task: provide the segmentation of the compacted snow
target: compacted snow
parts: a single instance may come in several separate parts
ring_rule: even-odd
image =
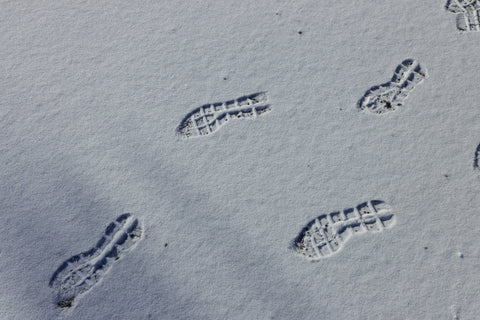
[[[161,1],[107,2],[11,1],[0,1],[0,182],[0,319],[475,319],[480,311],[480,196],[479,146],[480,140],[479,46],[480,40],[479,7],[476,0],[426,1]]]

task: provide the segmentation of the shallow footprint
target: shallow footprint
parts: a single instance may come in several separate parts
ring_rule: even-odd
[[[398,65],[391,80],[387,83],[370,88],[358,102],[358,108],[363,111],[368,111],[372,113],[381,114],[388,112],[395,111],[398,107],[402,106],[404,101],[412,90],[426,78],[428,77],[426,69],[415,60],[411,59],[407,59]]]
[[[373,200],[361,204],[356,207],[334,212],[320,216],[309,222],[293,242],[293,249],[298,253],[313,261],[329,257],[338,252],[352,236],[357,234],[382,232],[385,229],[391,228],[395,223],[395,218],[391,211],[390,206],[379,200]]]
[[[235,119],[253,119],[271,110],[271,106],[265,103],[268,101],[266,92],[260,92],[251,95],[243,96],[234,100],[209,104],[204,105],[194,110],[185,116],[181,123],[177,128],[177,133],[183,138],[199,137],[211,134],[219,130],[225,124],[229,121]]]
[[[143,230],[138,220],[134,218],[128,213],[121,215],[107,227],[102,238],[97,243],[94,247],[89,250],[73,256],[64,262],[54,273],[50,281],[49,286],[57,290],[56,302],[59,307],[64,308],[72,307],[75,299],[79,295],[89,290],[95,285],[102,280],[103,276],[107,273],[114,262],[118,260],[127,252],[134,248],[139,241],[143,236]]]
[[[457,28],[462,31],[480,31],[480,1],[476,0],[448,0],[445,7],[449,11],[457,14],[456,21]]]

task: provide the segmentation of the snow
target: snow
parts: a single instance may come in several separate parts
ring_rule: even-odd
[[[148,1],[123,3],[2,1],[0,7],[0,62],[0,201],[2,208],[0,230],[0,319],[474,319],[480,310],[479,244],[479,173],[473,165],[480,134],[476,134],[480,115],[475,85],[480,80],[478,46],[479,32],[458,30],[456,16],[445,9],[444,1],[278,1]],[[56,305],[56,290],[48,285],[54,273],[67,259],[93,248],[109,224],[123,213],[130,213],[143,225],[143,235],[136,247],[115,261],[97,284],[75,298],[72,308],[61,308]],[[309,222],[321,215],[353,207],[370,200],[383,200],[391,207],[397,223],[381,232],[352,236],[337,253],[312,263],[291,249],[292,242]],[[186,115],[203,105],[230,100],[265,91],[272,111],[255,119],[233,120],[211,135],[182,139],[175,130]],[[389,81],[400,62],[413,58],[428,70],[428,77],[411,91],[402,107],[381,115],[358,110],[358,102],[369,89]]]

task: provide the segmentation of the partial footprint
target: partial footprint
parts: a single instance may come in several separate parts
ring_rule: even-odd
[[[358,108],[361,110],[367,110],[373,113],[380,114],[396,110],[396,108],[402,106],[404,101],[412,90],[427,77],[428,77],[426,69],[413,59],[406,59],[399,65],[398,65],[390,82],[383,84],[379,86],[375,86],[368,90],[358,103]]]
[[[295,251],[310,260],[317,260],[328,257],[339,251],[352,236],[368,232],[380,232],[395,225],[395,219],[389,206],[382,201],[377,200],[373,200],[361,204],[354,208],[345,209],[345,210],[319,216],[308,224],[294,241],[293,246]]]
[[[184,138],[198,137],[210,134],[215,132],[231,119],[243,119],[247,118],[252,119],[265,113],[271,110],[270,105],[264,103],[268,101],[266,92],[260,92],[233,100],[204,105],[189,113],[183,120],[177,129],[177,133]]]
[[[480,5],[480,1],[476,0],[448,0],[446,4],[446,9],[449,11],[457,14],[456,20],[457,28],[462,31],[480,31],[480,20],[479,15]]]
[[[480,158],[480,143],[477,147],[476,152],[475,150],[474,161],[473,166],[475,170],[480,170],[480,162],[479,164]]]
[[[79,295],[87,291],[100,281],[110,268],[114,262],[118,260],[127,252],[134,248],[143,235],[143,231],[137,219],[127,213],[120,216],[107,227],[103,236],[94,247],[87,251],[74,256],[65,261],[55,272],[52,277],[49,286],[57,290],[57,302],[58,306],[64,308],[72,306],[75,298]]]

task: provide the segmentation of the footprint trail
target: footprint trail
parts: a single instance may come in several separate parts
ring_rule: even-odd
[[[84,293],[100,282],[105,275],[109,270],[115,261],[119,260],[127,252],[134,248],[143,236],[143,231],[137,219],[133,218],[131,214],[126,213],[121,215],[107,227],[102,238],[97,243],[94,247],[89,250],[74,256],[65,261],[54,273],[50,281],[49,286],[57,290],[57,305],[62,308],[72,307],[75,298],[79,295]]]
[[[392,227],[395,223],[395,218],[391,211],[390,206],[379,200],[373,200],[361,204],[354,208],[345,209],[345,210],[322,215],[316,218],[309,223],[307,225],[293,242],[293,249],[298,253],[304,256],[308,259],[314,261],[329,257],[338,252],[352,236],[365,233],[377,233]]]

